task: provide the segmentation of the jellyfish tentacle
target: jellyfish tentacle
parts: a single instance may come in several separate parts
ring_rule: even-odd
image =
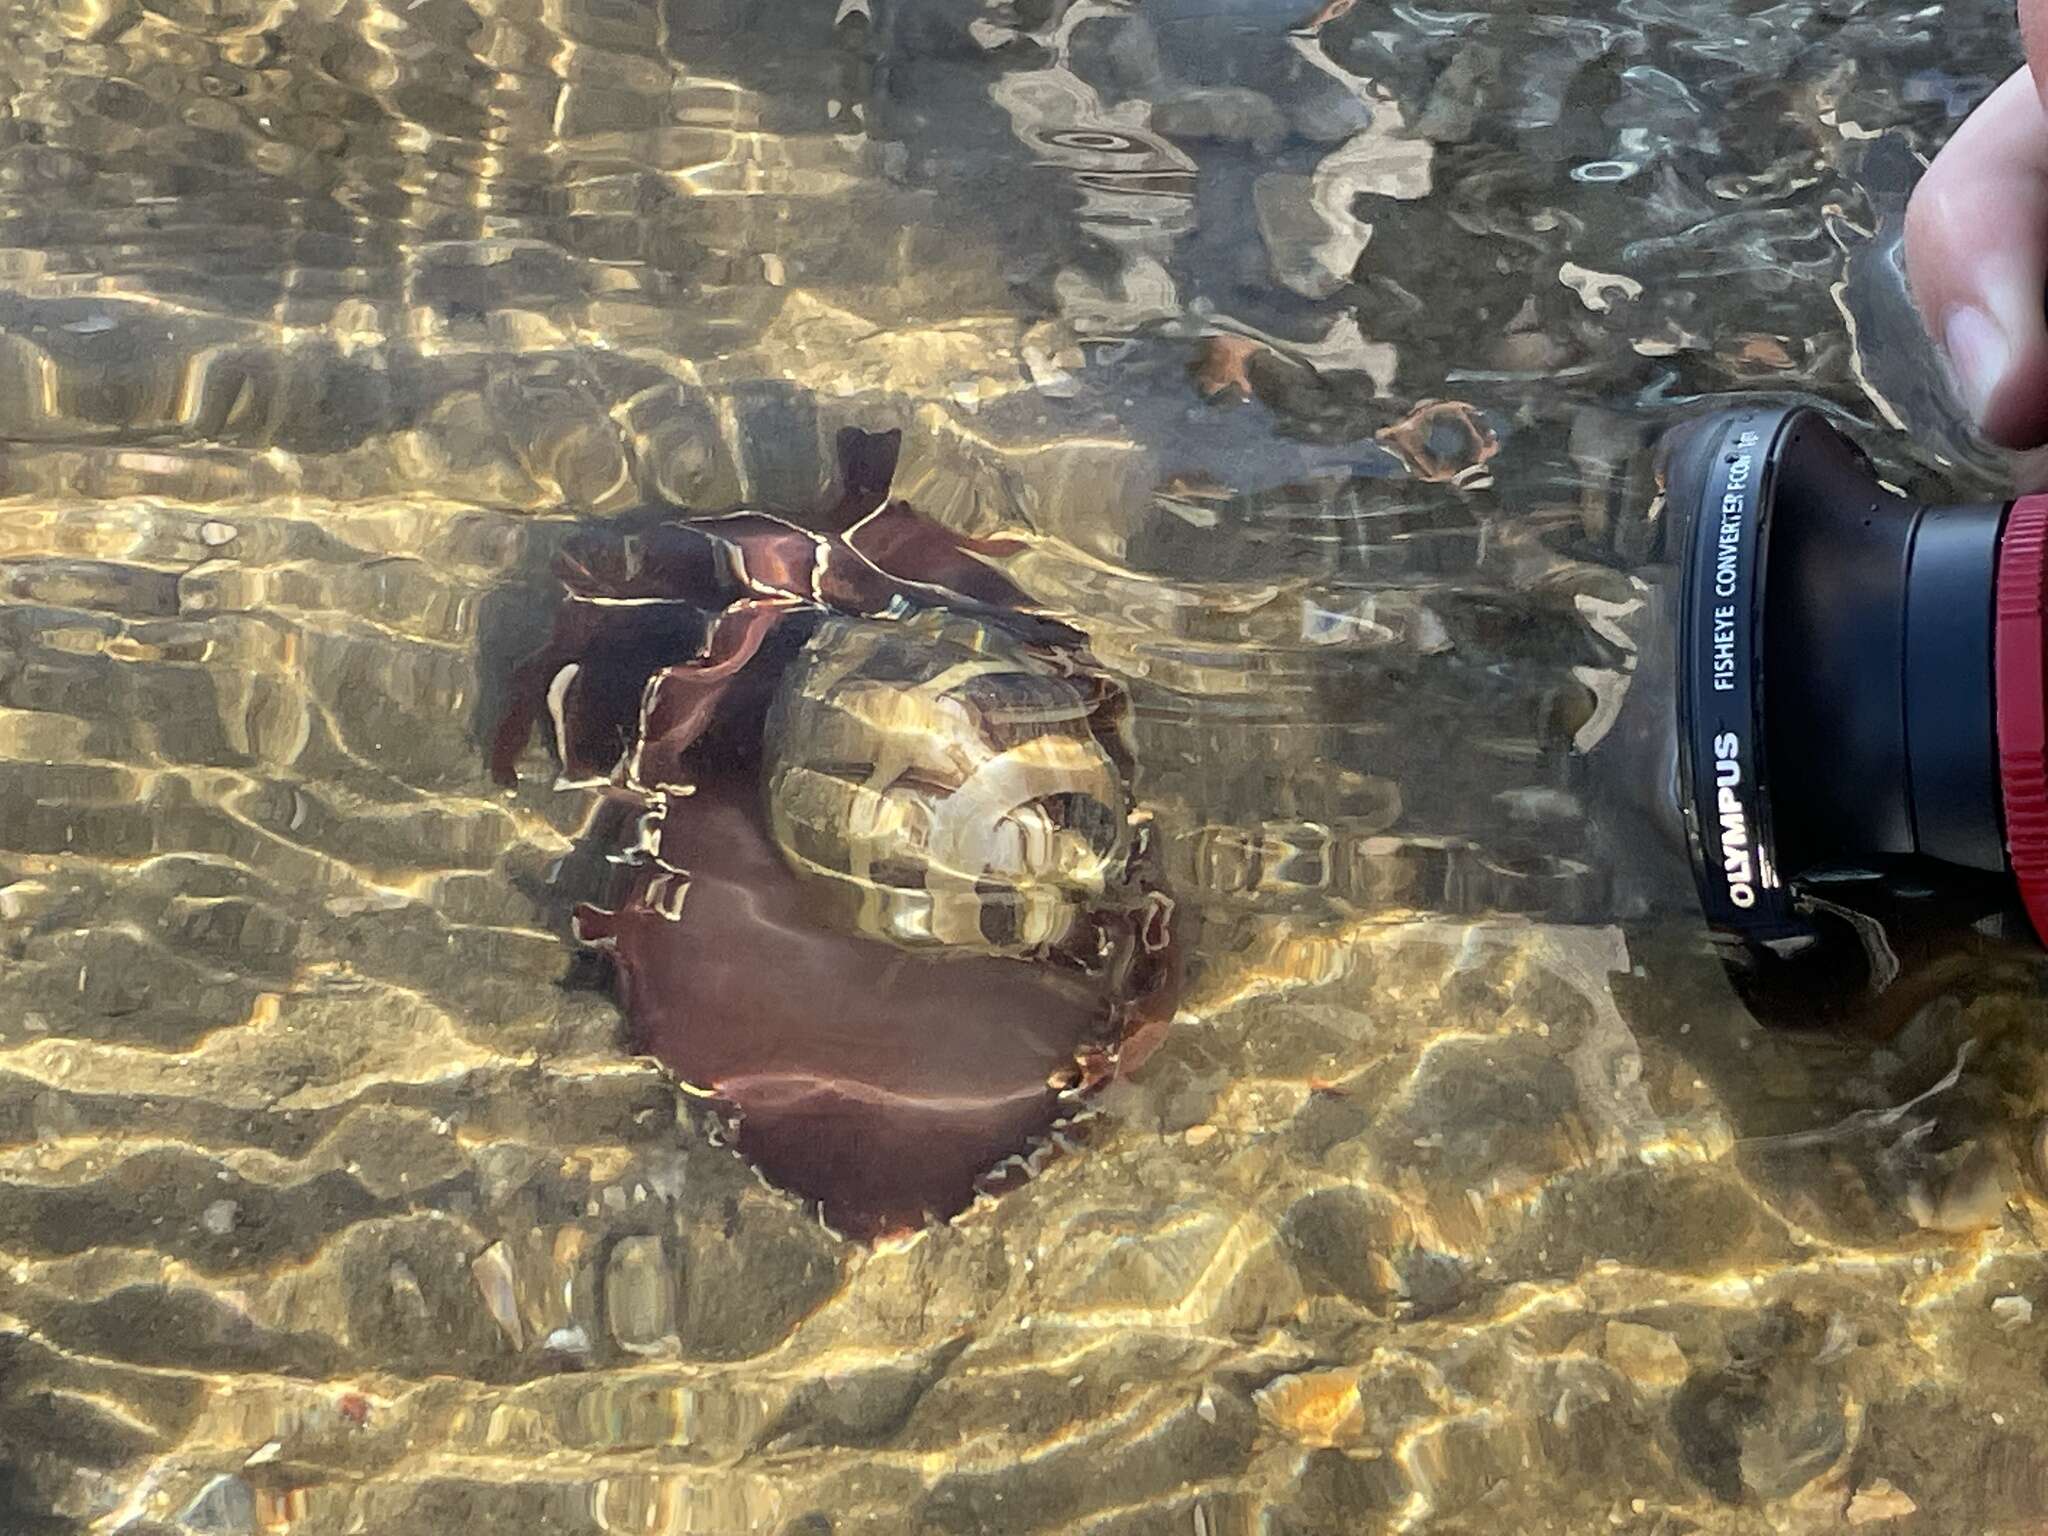
[[[572,931],[576,941],[591,948],[609,950],[615,946],[619,927],[617,912],[591,903],[580,903],[574,909],[572,915]]]
[[[649,680],[643,698],[638,742],[627,767],[628,782],[646,789],[688,789],[682,762],[716,717],[735,679],[758,655],[767,639],[798,606],[787,598],[761,598],[737,602],[714,618],[699,656],[665,669]]]
[[[824,560],[827,542],[809,530],[773,513],[743,510],[690,526],[699,529],[716,547],[731,599],[783,597],[794,599],[814,599],[815,573]]]
[[[509,681],[507,703],[489,742],[489,766],[495,781],[509,788],[517,782],[517,764],[539,720],[548,719],[566,784],[583,784],[611,776],[632,742],[645,681],[695,643],[703,622],[700,610],[677,601],[640,602],[571,595],[562,600],[548,644],[515,669]]]
[[[1026,593],[976,552],[991,556],[1021,551],[1025,546],[1017,540],[972,540],[926,518],[903,502],[893,502],[879,507],[846,531],[842,542],[862,562],[898,582],[917,587],[934,588],[1004,611],[1030,612],[1033,606]]]
[[[899,463],[902,437],[900,428],[874,434],[852,426],[840,430],[836,442],[838,501],[816,521],[819,533],[829,535],[842,535],[886,502]]]
[[[510,679],[508,703],[492,735],[489,748],[489,768],[493,782],[508,788],[517,784],[517,764],[546,705],[548,687],[565,663],[552,646],[521,663]]]

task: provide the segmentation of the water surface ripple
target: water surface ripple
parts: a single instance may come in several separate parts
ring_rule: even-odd
[[[1699,401],[1751,392],[1824,404],[1862,433],[1900,484],[1990,493],[1996,468],[1961,437],[1903,304],[1897,228],[1918,165],[2018,57],[2005,8],[1847,0],[1514,0],[1493,6],[1246,0],[12,0],[0,5],[0,1530],[12,1533],[696,1533],[1285,1536],[1485,1532],[2035,1531],[2048,1516],[2041,1014],[2034,975],[1960,977],[1879,1037],[1765,1032],[1743,1013],[1689,921],[1651,916],[1593,835],[1605,810],[1578,759],[1632,684],[1648,439]],[[1078,628],[1131,695],[1137,790],[1201,940],[1167,1041],[1023,1187],[915,1240],[858,1247],[755,1178],[659,1070],[624,1055],[619,1010],[566,941],[568,904],[593,875],[585,795],[552,792],[538,747],[515,794],[490,782],[480,743],[554,601],[549,561],[574,532],[673,513],[820,506],[844,427],[904,431],[898,491],[957,534],[1019,540],[1007,575]]]

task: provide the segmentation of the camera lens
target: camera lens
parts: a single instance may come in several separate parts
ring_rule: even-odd
[[[1919,503],[1881,484],[1867,458],[1814,410],[1759,407],[1716,414],[1676,429],[1659,448],[1667,558],[1675,572],[1676,795],[1700,902],[1712,927],[1783,955],[1813,944],[1840,917],[1976,926],[2023,907],[2036,933],[2048,933],[2048,756],[2043,728],[2043,579],[2048,497],[2003,504],[1940,506]]]

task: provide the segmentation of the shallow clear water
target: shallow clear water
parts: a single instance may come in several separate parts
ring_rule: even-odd
[[[1456,9],[1253,1],[11,0],[0,28],[0,1531],[1170,1533],[1585,1531],[2035,1530],[2048,1511],[2039,1122],[2048,1105],[2036,977],[1974,974],[1869,1033],[1763,1031],[1681,910],[1648,913],[1603,827],[1620,813],[1576,750],[1631,680],[1625,606],[1655,430],[1707,399],[1756,391],[1829,404],[1902,484],[1992,494],[1999,467],[1964,443],[1899,289],[1897,223],[1919,163],[2018,56],[2002,6],[1634,1]],[[1137,787],[1199,938],[1175,1027],[1035,1180],[918,1239],[859,1248],[753,1177],[656,1069],[625,1054],[619,1010],[573,954],[566,912],[589,798],[550,791],[541,750],[512,796],[485,773],[482,740],[555,601],[549,561],[572,532],[662,508],[819,507],[841,426],[904,431],[898,493],[952,530],[1022,539],[1006,571],[1077,628],[1133,696]]]

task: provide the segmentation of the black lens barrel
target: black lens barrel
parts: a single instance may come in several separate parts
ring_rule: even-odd
[[[2004,505],[1927,507],[1920,512],[1908,576],[1905,667],[1909,769],[1916,847],[1922,855],[1965,868],[2002,873],[2007,869],[1997,757],[1993,639],[1996,565]]]
[[[2004,869],[1995,750],[1991,637],[2000,506],[1928,508],[1881,487],[1864,457],[1816,412],[1789,412],[1779,439],[1775,503],[1771,511],[1763,661],[1770,677],[1769,732],[1775,755],[1773,790],[1780,796],[1782,852],[1790,867],[1857,863],[1916,854],[1975,869]]]

